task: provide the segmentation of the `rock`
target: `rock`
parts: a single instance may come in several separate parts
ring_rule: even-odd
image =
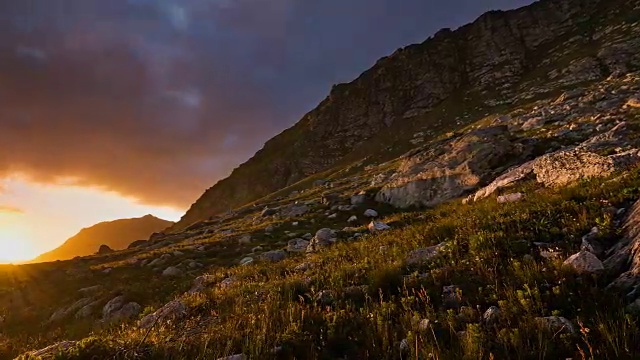
[[[107,268],[103,270],[102,273],[105,274],[109,274],[111,273],[113,269],[111,268]]]
[[[101,245],[97,253],[98,255],[102,255],[109,254],[114,252],[115,251],[108,246],[106,245]]]
[[[491,326],[496,324],[499,320],[501,315],[501,313],[500,309],[496,306],[491,306],[490,308],[486,310],[482,317],[483,324],[487,326]]]
[[[352,196],[351,195],[350,201],[351,205],[356,206],[362,205],[367,202],[367,198],[366,194],[357,194]]]
[[[97,285],[80,289],[77,291],[83,294],[90,294],[95,293],[101,290],[102,288],[102,286],[100,285]]]
[[[313,238],[313,234],[309,233],[306,234],[301,237],[305,240],[311,240]]]
[[[364,213],[363,215],[366,217],[373,218],[378,217],[378,212],[372,209],[367,209]]]
[[[286,218],[290,218],[299,217],[309,212],[310,208],[306,205],[290,205],[282,210],[280,213],[282,217]]]
[[[335,213],[330,215],[326,218],[331,219],[335,219],[339,216],[337,215],[339,214]]]
[[[77,301],[70,306],[59,309],[51,315],[48,322],[56,322],[61,321],[65,319],[75,312],[91,303],[93,300],[90,298],[84,298]]]
[[[36,359],[47,360],[53,359],[59,353],[70,349],[74,347],[77,343],[76,341],[63,341],[42,349],[28,353],[29,356]]]
[[[162,272],[162,276],[169,277],[175,277],[180,276],[183,274],[182,270],[179,269],[175,267],[168,267]]]
[[[204,265],[198,262],[192,261],[188,263],[188,267],[192,269],[200,268]]]
[[[139,240],[135,241],[130,244],[129,245],[127,249],[132,249],[137,248],[144,247],[150,243],[146,240]]]
[[[131,302],[124,305],[118,310],[112,313],[108,319],[110,321],[129,319],[134,317],[140,314],[143,308],[138,304],[134,302]]]
[[[191,294],[201,292],[206,288],[207,284],[208,284],[216,280],[216,277],[209,275],[201,275],[195,279],[191,288],[191,289],[187,292]]]
[[[313,187],[317,187],[324,186],[326,183],[327,185],[327,180],[321,179],[317,179],[319,180],[315,180],[312,184]]]
[[[373,233],[375,232],[379,232],[389,230],[392,228],[390,226],[383,222],[376,221],[372,221],[367,227],[369,231]]]
[[[271,216],[276,214],[278,210],[277,209],[273,209],[271,208],[265,207],[262,211],[260,215],[262,217],[266,217]]]
[[[326,193],[322,195],[321,199],[321,203],[324,205],[333,205],[341,201],[341,199],[339,195],[334,193]]]
[[[227,288],[235,284],[236,283],[236,279],[232,277],[229,277],[220,282],[219,287],[223,288]]]
[[[324,228],[317,231],[315,236],[311,240],[306,250],[307,253],[310,253],[318,251],[322,248],[331,245],[337,241],[336,232],[328,228]]]
[[[305,272],[312,268],[313,266],[313,264],[309,262],[303,262],[295,267],[294,270],[296,272]]]
[[[310,242],[306,240],[298,238],[299,239],[294,239],[289,241],[288,243],[287,250],[289,252],[305,252]]]
[[[407,339],[402,339],[399,346],[400,356],[401,359],[407,359],[411,352],[411,348]]]
[[[447,309],[454,308],[458,308],[460,305],[461,297],[461,293],[460,288],[456,285],[443,286],[442,295],[443,305]]]
[[[521,200],[524,198],[524,194],[520,193],[511,193],[513,194],[509,194],[497,197],[497,202],[500,203],[507,203],[516,202]]]
[[[252,240],[252,239],[251,235],[244,235],[238,239],[238,244],[241,245],[246,245],[251,244]]]
[[[126,300],[125,296],[121,295],[116,297],[111,300],[104,306],[102,311],[103,319],[109,319],[117,310],[121,309],[124,305]]]
[[[282,261],[287,258],[287,254],[285,251],[281,250],[276,250],[272,251],[266,252],[260,255],[260,258],[272,262],[278,262]]]
[[[587,251],[593,254],[597,257],[604,255],[605,250],[605,246],[597,240],[598,235],[599,231],[597,227],[591,229],[590,233],[582,237],[581,251]]]
[[[409,253],[405,261],[407,265],[416,265],[424,263],[433,259],[437,257],[441,254],[441,250],[443,249],[444,244],[441,243],[437,245],[429,247],[418,249],[413,251]]]
[[[243,354],[237,354],[235,355],[234,355],[217,359],[218,360],[247,360],[247,357]]]
[[[240,260],[239,264],[240,266],[244,266],[252,264],[254,261],[255,260],[251,257],[244,257],[244,258]]]
[[[375,198],[378,202],[387,203],[399,208],[406,208],[412,206],[434,206],[446,201],[460,196],[479,185],[498,168],[508,165],[507,159],[516,157],[522,151],[519,147],[510,141],[508,127],[504,125],[471,131],[465,135],[447,140],[416,153],[405,156],[397,171],[391,179],[378,193]]]
[[[347,221],[349,223],[354,223],[358,221],[358,220],[357,216],[354,215],[350,217]]]
[[[79,310],[74,315],[76,319],[83,319],[91,317],[94,313],[95,309],[99,306],[100,301],[96,301],[94,302],[89,304],[83,307]]]
[[[573,255],[566,260],[563,264],[564,265],[572,268],[579,273],[597,273],[604,270],[603,263],[593,254],[587,251],[583,250]]]
[[[165,264],[166,262],[167,261],[161,258],[157,258],[148,263],[146,266],[150,267],[161,266]]]
[[[567,319],[563,317],[557,316],[551,316],[547,317],[540,317],[536,318],[536,322],[542,326],[546,327],[555,333],[566,333],[575,334],[575,329],[572,323]]]
[[[276,228],[272,225],[270,225],[266,227],[264,231],[266,232],[264,233],[272,233],[275,229]]]
[[[174,251],[172,254],[173,256],[178,257],[183,256],[184,254],[183,252],[179,251]]]
[[[182,318],[186,315],[187,311],[187,307],[182,301],[178,300],[174,300],[164,305],[164,306],[153,313],[142,318],[138,323],[138,327],[142,329],[148,329],[156,325],[156,324],[173,320],[177,320]]]
[[[631,98],[625,103],[626,107],[633,108],[640,108],[640,98],[634,97],[635,98]]]

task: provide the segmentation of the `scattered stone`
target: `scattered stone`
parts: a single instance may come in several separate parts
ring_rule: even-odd
[[[89,294],[97,292],[101,290],[102,288],[102,286],[100,285],[97,285],[80,289],[77,291],[83,294]]]
[[[497,202],[500,203],[507,203],[516,202],[521,200],[524,198],[524,194],[520,193],[513,193],[511,194],[503,195],[497,197]]]
[[[125,300],[126,300],[125,296],[121,295],[114,298],[107,303],[103,308],[102,315],[103,313],[103,319],[109,319],[112,315],[114,313],[121,308],[125,304]]]
[[[366,203],[367,199],[366,194],[355,194],[357,195],[353,195],[350,200],[351,205],[356,206],[362,205],[362,204]]]
[[[322,195],[321,199],[321,203],[324,205],[333,205],[341,201],[341,199],[339,195],[334,193],[327,193]]]
[[[90,298],[84,298],[77,301],[73,304],[71,306],[62,308],[53,313],[49,319],[49,322],[56,322],[61,321],[65,319],[72,314],[91,303],[93,300]]]
[[[260,255],[260,258],[272,262],[278,262],[282,261],[287,258],[287,254],[285,251],[281,250],[276,250],[272,251],[266,252]]]
[[[626,107],[633,108],[640,108],[640,98],[631,98],[627,101],[626,106]]]
[[[103,270],[102,273],[105,274],[109,274],[111,273],[113,269],[111,268],[107,268]]]
[[[112,313],[108,319],[110,321],[129,319],[134,317],[140,314],[142,310],[142,308],[139,304],[134,302],[131,302],[124,305],[118,310]]]
[[[200,268],[203,267],[203,264],[200,263],[195,261],[192,261],[188,263],[188,267],[192,269]]]
[[[266,217],[271,216],[276,214],[278,210],[277,209],[273,209],[271,208],[265,207],[262,211],[260,215],[262,217]]]
[[[96,301],[83,307],[81,309],[77,311],[75,315],[74,315],[76,319],[83,319],[91,317],[93,315],[96,308],[99,305],[100,301]]]
[[[238,244],[241,245],[246,245],[251,244],[252,240],[252,239],[251,235],[244,235],[238,239]]]
[[[175,277],[180,276],[183,274],[182,270],[181,270],[176,267],[168,267],[162,272],[162,276],[171,277]]]
[[[299,217],[309,212],[310,208],[306,205],[292,205],[282,210],[280,214],[285,218],[290,218]]]
[[[378,212],[372,209],[367,209],[364,213],[363,215],[366,217],[373,218],[378,217]]]
[[[132,249],[136,248],[145,247],[149,242],[146,240],[138,240],[133,242],[126,248],[128,249]]]
[[[220,282],[219,286],[222,288],[226,288],[231,286],[236,283],[236,282],[235,278],[231,277],[229,277]]]
[[[262,246],[257,246],[253,248],[252,251],[253,253],[260,252],[264,250]]]
[[[594,226],[588,234],[582,237],[581,251],[587,251],[593,254],[597,257],[604,255],[605,250],[605,246],[597,240],[598,235],[600,230]]]
[[[547,317],[539,317],[535,319],[540,325],[548,328],[555,333],[568,333],[573,334],[575,333],[575,329],[572,323],[567,319],[563,317],[557,316],[551,316]]]
[[[174,300],[166,304],[162,307],[153,313],[142,318],[138,323],[138,327],[142,329],[148,329],[154,326],[159,323],[179,319],[185,316],[187,312],[187,307],[182,301],[178,300]]]
[[[212,282],[216,279],[214,276],[208,275],[201,275],[194,280],[192,288],[187,292],[192,294],[197,293],[203,291],[206,287],[207,284]]]
[[[252,264],[254,261],[255,260],[251,257],[246,257],[242,259],[241,259],[239,263],[240,266],[244,266]]]
[[[435,258],[440,255],[444,245],[443,243],[437,245],[429,247],[418,249],[413,251],[409,253],[405,261],[407,265],[415,265],[422,264]]]
[[[339,216],[337,215],[339,214],[335,213],[330,215],[326,218],[331,219],[335,219]]]
[[[113,248],[112,250],[108,245],[101,245],[97,253],[98,255],[102,255],[109,254],[114,252]]]
[[[596,273],[604,270],[603,263],[593,254],[587,251],[582,250],[568,258],[563,264],[564,265],[572,268],[579,273]]]
[[[299,222],[292,222],[292,226],[298,226],[299,224]]]
[[[179,251],[175,251],[171,254],[173,254],[173,256],[178,257],[185,255],[184,254],[183,252]]]
[[[358,221],[358,220],[357,216],[354,215],[350,217],[347,221],[349,223],[354,223]]]
[[[313,267],[313,263],[307,262],[303,262],[295,267],[294,270],[296,272],[305,272],[312,268]]]
[[[335,231],[328,228],[324,228],[317,231],[315,235],[310,242],[306,250],[307,253],[310,253],[318,251],[322,248],[331,245],[337,241]]]
[[[501,314],[501,313],[500,309],[496,306],[491,306],[490,308],[486,310],[482,317],[483,323],[488,326],[490,326],[494,325],[499,321]]]
[[[288,242],[287,251],[290,252],[305,252],[310,242],[306,240],[298,238],[296,239],[291,240]]]
[[[276,228],[272,225],[270,225],[265,228],[265,233],[272,233],[275,229]]]
[[[373,233],[375,232],[379,232],[389,230],[392,228],[390,226],[383,222],[376,221],[372,221],[368,226],[368,230]]]
[[[301,237],[305,240],[311,240],[313,238],[313,234],[309,233],[306,234]]]

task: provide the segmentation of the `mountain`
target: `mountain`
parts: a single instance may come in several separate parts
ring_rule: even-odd
[[[634,49],[617,50],[617,45],[603,41],[596,31],[597,27],[618,16],[629,16],[619,10],[633,8],[634,1],[560,0],[546,0],[512,11],[495,11],[484,14],[474,22],[456,30],[444,29],[420,44],[408,46],[379,61],[351,83],[335,85],[327,98],[292,127],[269,141],[249,160],[205,192],[191,207],[174,228],[179,229],[250,202],[332,167],[350,158],[377,156],[416,123],[429,124],[432,128],[453,127],[469,118],[469,109],[475,113],[490,113],[505,105],[517,102],[522,91],[542,86],[536,96],[580,82],[609,75],[623,65]],[[433,116],[436,108],[445,116]]]
[[[67,240],[57,248],[51,251],[38,256],[33,262],[43,262],[72,259],[77,256],[85,256],[95,254],[99,249],[101,245],[106,245],[115,250],[126,249],[128,245],[137,240],[148,239],[151,234],[164,230],[173,224],[172,222],[160,219],[150,215],[139,218],[123,219],[106,222],[102,222],[87,228],[82,229],[79,233]]]
[[[62,262],[0,267],[0,331],[0,359],[17,356],[65,359],[477,359],[638,359],[640,352],[640,119],[640,0],[544,0],[519,10],[487,13],[472,24],[453,31],[444,30],[422,44],[408,47],[384,59],[352,83],[335,87],[329,97],[295,126],[268,142],[257,155],[205,193],[178,224],[129,249]]]

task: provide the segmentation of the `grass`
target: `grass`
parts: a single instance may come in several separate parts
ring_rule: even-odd
[[[455,201],[433,209],[388,215],[386,219],[395,224],[394,230],[353,241],[343,241],[325,251],[308,257],[295,256],[276,264],[259,263],[246,267],[212,267],[209,271],[220,280],[228,276],[236,277],[238,285],[227,288],[211,287],[205,293],[184,297],[190,309],[187,320],[158,326],[148,333],[129,324],[93,330],[93,334],[71,350],[60,355],[59,359],[111,358],[118,359],[209,359],[244,352],[249,358],[316,359],[400,359],[400,342],[406,338],[411,359],[479,359],[605,358],[632,359],[640,355],[638,320],[624,313],[620,298],[604,290],[608,278],[579,276],[561,267],[561,260],[551,261],[538,257],[531,244],[538,241],[562,243],[566,256],[579,249],[580,237],[599,224],[603,238],[616,238],[618,230],[603,211],[608,206],[626,207],[640,195],[640,170],[635,169],[629,176],[612,181],[591,181],[560,190],[538,189],[528,183],[526,201],[498,205],[493,197],[468,206]],[[404,260],[409,251],[443,242],[447,244],[441,257],[422,265],[407,266]],[[535,318],[552,315],[563,316],[572,320],[580,332],[573,334],[556,333],[540,327]],[[483,326],[479,316],[490,306],[499,306],[502,314],[495,326]],[[452,306],[442,299],[442,287],[453,284],[459,287],[460,302]],[[28,339],[12,339],[13,349],[5,350],[4,354],[13,356],[35,341]],[[49,333],[47,340],[62,339],[75,333],[68,329]],[[316,265],[304,273],[295,273],[292,268],[305,260]],[[181,279],[172,290],[185,289],[190,279]],[[121,276],[131,271],[131,279],[148,277],[123,268]],[[330,290],[329,300],[318,301],[318,293]],[[428,319],[428,326],[418,326],[423,319]],[[168,290],[160,299],[170,299]]]

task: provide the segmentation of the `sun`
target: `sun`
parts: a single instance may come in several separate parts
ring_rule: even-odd
[[[7,221],[0,221],[0,263],[10,263],[24,261],[28,260],[34,256],[34,251],[28,230],[16,224],[7,223]]]

